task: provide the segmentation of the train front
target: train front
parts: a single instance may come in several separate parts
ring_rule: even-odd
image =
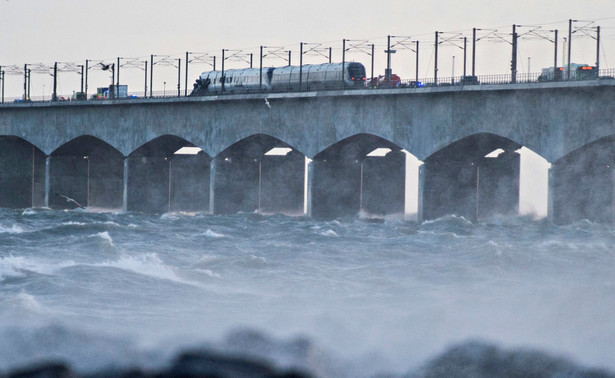
[[[348,62],[347,65],[347,75],[345,79],[347,85],[354,86],[366,86],[366,72],[365,68],[362,63],[352,62]]]

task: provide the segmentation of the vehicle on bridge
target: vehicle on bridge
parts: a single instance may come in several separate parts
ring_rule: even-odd
[[[309,64],[301,66],[293,66],[262,68],[262,75],[260,68],[235,69],[225,70],[223,76],[222,71],[213,71],[203,72],[196,81],[191,96],[198,96],[223,92],[242,93],[256,91],[273,91],[280,92],[306,89],[307,90],[352,88],[366,87],[366,72],[363,64],[354,62],[346,62],[344,63],[328,63],[315,65]]]
[[[590,66],[586,64],[571,63],[570,66],[570,80],[592,80],[598,78],[598,72],[595,66]],[[538,78],[538,82],[555,81],[559,81],[567,79],[568,64],[563,67],[553,67],[543,68],[541,74]]]

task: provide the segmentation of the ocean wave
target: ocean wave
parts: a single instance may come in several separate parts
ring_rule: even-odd
[[[209,238],[222,238],[227,236],[221,233],[217,233],[211,230],[212,229],[207,229],[207,230],[203,235]]]
[[[0,225],[0,234],[18,234],[26,232],[26,230],[21,226],[17,224],[13,224],[10,226],[6,226]]]
[[[111,267],[159,279],[168,280],[173,282],[195,286],[202,286],[196,282],[184,279],[178,275],[174,268],[166,264],[154,253],[147,253],[147,254],[131,256],[124,255],[117,260],[104,262],[91,265],[102,267]]]
[[[49,262],[44,260],[22,256],[18,256],[8,255],[10,256],[0,257],[0,281],[10,277],[23,277],[32,272],[40,274],[50,275],[54,274],[59,270],[63,268],[75,265],[75,262],[71,261],[53,262]]]

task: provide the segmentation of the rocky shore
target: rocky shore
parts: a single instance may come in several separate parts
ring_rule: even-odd
[[[413,378],[466,377],[470,378],[513,377],[554,377],[595,378],[615,378],[615,374],[603,369],[587,368],[561,357],[555,357],[541,351],[525,349],[505,350],[488,343],[472,341],[453,346],[418,369],[403,374],[381,373],[373,376],[380,378]],[[226,354],[212,351],[197,350],[180,353],[168,368],[155,371],[149,371],[138,369],[112,369],[86,374],[78,373],[66,364],[59,362],[51,362],[16,370],[4,375],[0,373],[0,378],[127,378],[131,377],[156,378],[186,377],[253,378],[291,378],[355,376],[356,372],[325,369],[320,369],[316,372],[305,366],[294,368],[280,368],[265,359],[260,358]]]

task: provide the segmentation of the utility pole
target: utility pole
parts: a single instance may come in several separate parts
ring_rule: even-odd
[[[566,79],[570,81],[570,49],[572,46],[572,19],[571,19],[569,20],[568,21],[568,67],[566,70]]]
[[[154,62],[154,55],[152,54],[150,58],[150,89],[150,98],[153,98],[153,80]]]
[[[596,72],[598,78],[599,76],[599,71],[600,57],[599,59],[600,51],[600,26],[597,26],[597,33],[596,38],[597,42],[596,49]]]
[[[475,77],[475,69],[476,49],[476,28],[473,28],[473,32],[472,51],[472,76]]]
[[[54,63],[53,78],[54,78],[53,83],[53,91],[52,100],[53,102],[57,101],[57,62]]]
[[[438,40],[438,36],[439,32],[437,30],[435,33],[435,42],[434,46],[435,50],[434,75],[434,85],[438,86],[437,85],[437,80],[438,64],[437,66],[438,58],[438,47],[439,43]]]
[[[416,69],[415,76],[416,76],[415,80],[417,83],[418,86],[419,78],[419,42],[417,39],[416,44],[416,64],[415,71]]]
[[[511,71],[511,81],[512,83],[516,83],[517,71],[517,42],[518,36],[516,32],[516,24],[513,24],[512,29],[512,48]]]
[[[302,81],[302,74],[303,56],[303,42],[301,42],[300,45],[300,58],[299,77],[299,89],[301,89]]]
[[[186,52],[185,69],[185,92],[184,94],[187,98],[188,86],[188,79],[189,61],[189,52]]]

